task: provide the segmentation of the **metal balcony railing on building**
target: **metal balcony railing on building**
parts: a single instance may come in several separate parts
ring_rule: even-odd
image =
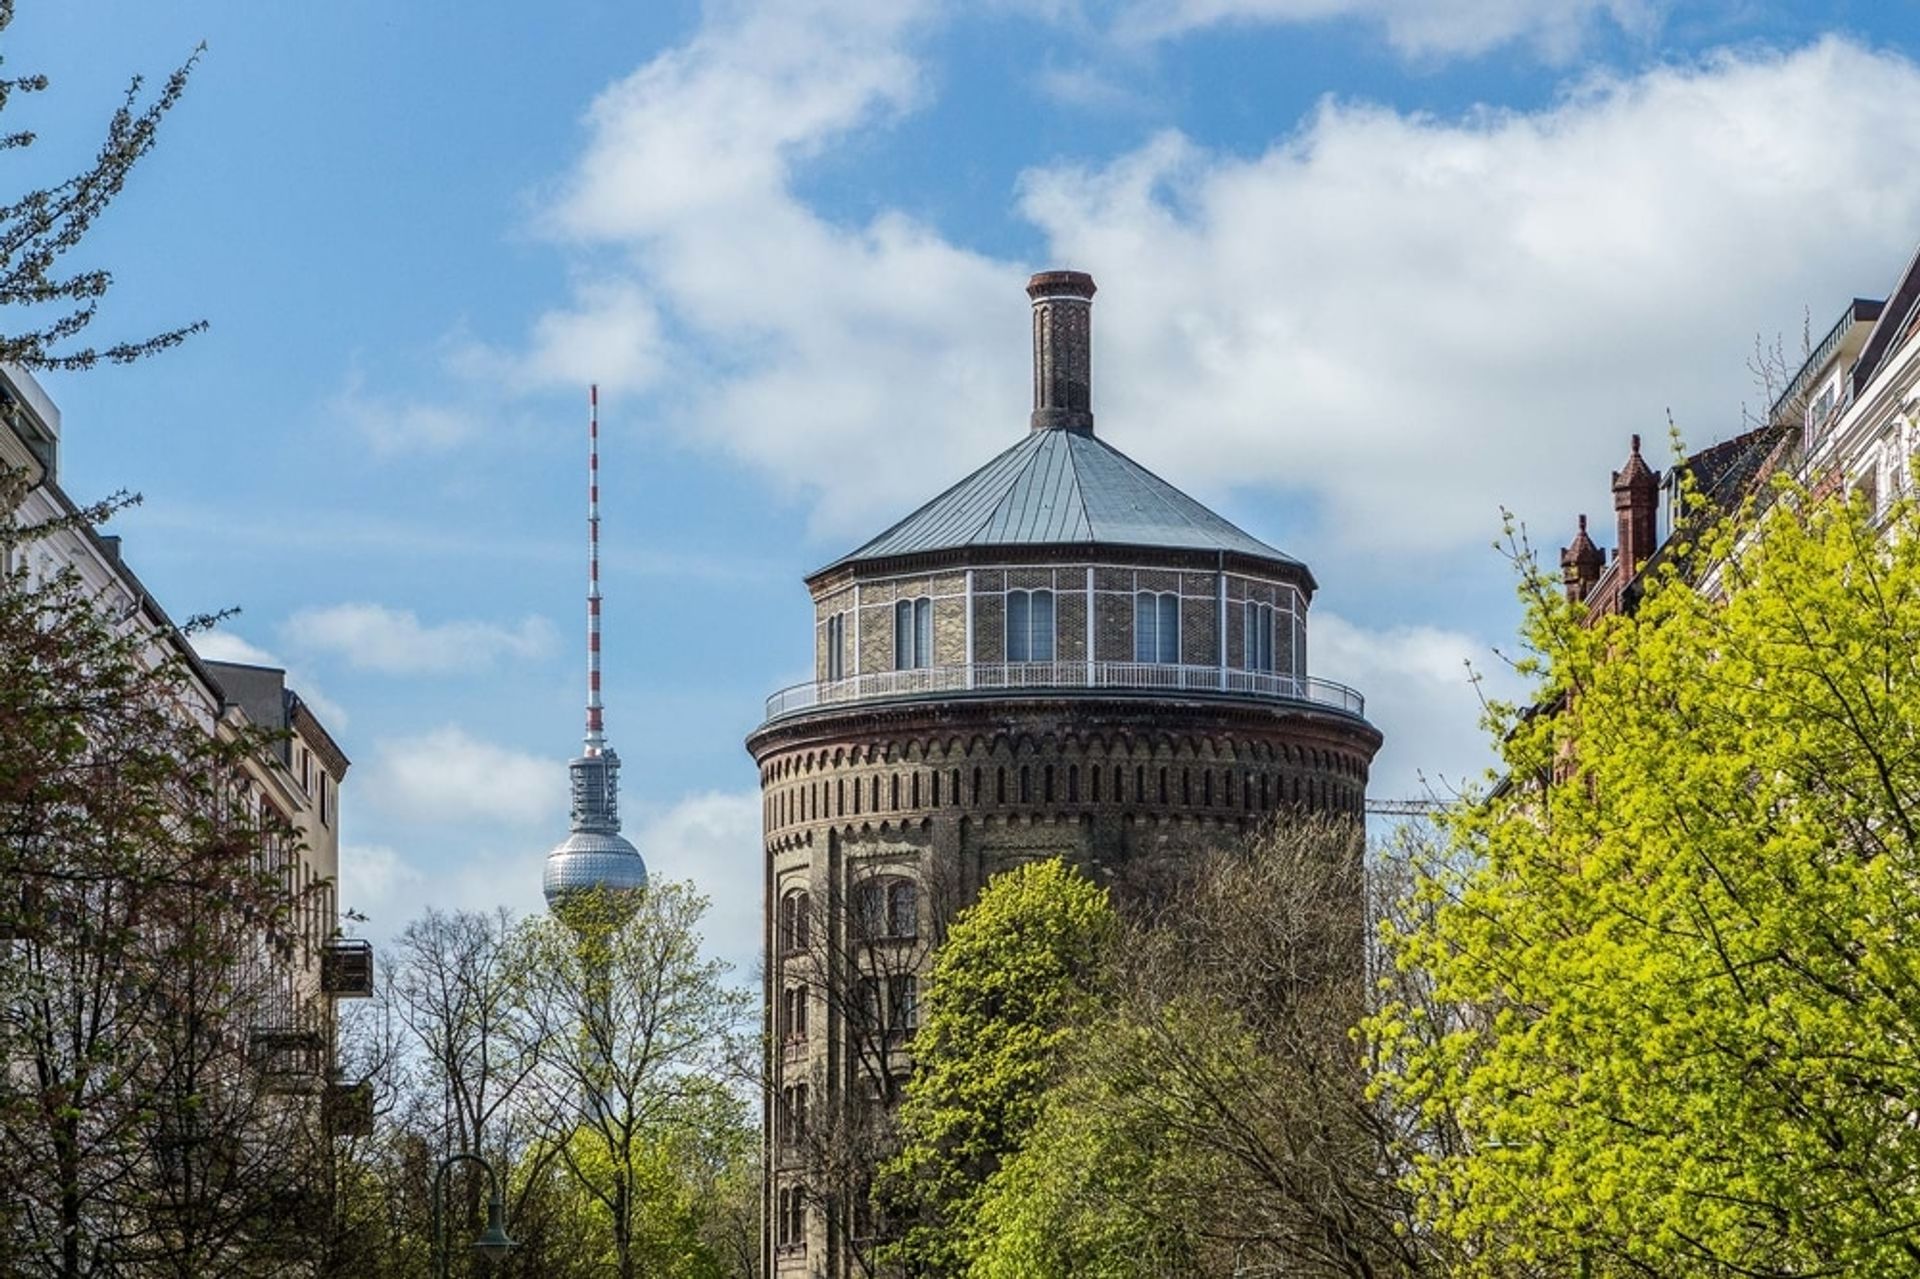
[[[343,998],[371,997],[374,992],[374,958],[372,943],[364,939],[335,937],[326,942],[321,959],[321,990],[327,995]]]
[[[372,1135],[374,1126],[374,1096],[371,1082],[363,1080],[355,1083],[336,1081],[328,1083],[323,1099],[323,1116],[327,1132],[333,1137],[366,1137]]]
[[[1327,680],[1287,674],[1198,665],[1134,662],[1057,661],[936,666],[865,673],[837,680],[810,682],[781,690],[767,699],[765,718],[769,721],[808,710],[862,702],[1011,691],[1110,691],[1187,693],[1309,705],[1363,718],[1365,698],[1356,690]]]
[[[292,1023],[253,1027],[249,1040],[249,1059],[273,1092],[312,1093],[320,1088],[327,1072],[327,1037],[315,1026]]]

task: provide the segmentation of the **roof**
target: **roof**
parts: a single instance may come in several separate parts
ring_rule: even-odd
[[[821,571],[877,559],[977,547],[1092,544],[1234,553],[1305,568],[1300,561],[1254,538],[1087,431],[1037,430],[875,538]]]

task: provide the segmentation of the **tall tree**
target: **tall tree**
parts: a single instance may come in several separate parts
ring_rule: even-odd
[[[527,1080],[543,1127],[544,1145],[592,1208],[610,1243],[611,1273],[627,1279],[654,1271],[659,1259],[649,1255],[660,1149],[697,1131],[698,1104],[735,1059],[733,1041],[746,1013],[748,993],[725,984],[725,964],[701,956],[698,925],[707,903],[686,885],[656,880],[635,897],[588,892],[525,924],[522,1005],[527,1049],[540,1064]]]
[[[914,1043],[915,1069],[899,1116],[903,1148],[883,1169],[878,1197],[905,1232],[884,1253],[916,1274],[965,1274],[978,1209],[991,1176],[1019,1150],[1039,1116],[1045,1091],[1059,1068],[1071,1027],[1097,995],[1117,923],[1105,891],[1057,859],[1027,864],[989,880],[976,903],[956,918],[935,957],[923,998],[924,1016]]]
[[[1417,1229],[1411,1194],[1399,1185],[1404,1118],[1372,1096],[1354,1031],[1372,993],[1367,927],[1391,896],[1368,892],[1361,870],[1361,831],[1342,821],[1293,821],[1269,829],[1244,849],[1200,857],[1156,909],[1127,916],[1113,954],[1110,998],[1077,1038],[1031,1138],[989,1183],[970,1274],[980,1279],[1066,1275],[1126,1279],[1202,1274],[1284,1275],[1326,1279],[1369,1279],[1445,1272]],[[1392,878],[1397,861],[1386,856],[1373,878]]]
[[[1532,712],[1506,707],[1493,726],[1513,783],[1454,819],[1449,864],[1423,883],[1430,916],[1396,938],[1402,963],[1431,972],[1438,991],[1485,1014],[1437,1036],[1417,1008],[1391,1007],[1372,1026],[1386,1059],[1381,1085],[1427,1113],[1451,1113],[1464,1125],[1462,1146],[1423,1153],[1418,1182],[1431,1220],[1470,1249],[1471,1271],[1687,1276],[1908,1275],[1920,1267],[1920,1054],[1920,977],[1913,962],[1912,923],[1920,896],[1920,750],[1920,533],[1911,504],[1815,503],[1790,485],[1762,512],[1681,535],[1692,579],[1661,569],[1636,612],[1589,627],[1527,563],[1528,632],[1538,684]]]
[[[87,590],[71,570],[38,580],[21,567],[0,573],[0,1062],[0,1253],[0,1271],[74,1278],[136,1267],[147,1273],[223,1275],[262,1265],[301,1223],[303,1128],[276,1096],[250,1032],[282,1025],[292,975],[283,956],[298,903],[287,876],[295,836],[250,787],[246,769],[268,746],[263,735],[217,728],[210,700],[194,686],[181,651],[154,638],[129,600]],[[88,519],[86,513],[23,530],[15,518],[25,479],[0,475],[0,548],[10,552]]]

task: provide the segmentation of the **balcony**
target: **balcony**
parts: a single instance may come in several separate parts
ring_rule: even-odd
[[[1107,692],[1189,694],[1307,706],[1364,718],[1364,697],[1354,689],[1322,679],[1209,666],[1127,662],[1064,661],[1024,663],[981,663],[871,672],[833,681],[810,682],[781,690],[766,700],[767,722],[808,711],[860,703],[993,694],[1015,691]]]
[[[323,1085],[328,1044],[326,1035],[314,1026],[295,1022],[255,1026],[249,1036],[249,1057],[270,1091],[286,1093],[313,1093]]]
[[[329,1083],[323,1096],[323,1115],[327,1132],[334,1137],[368,1137],[374,1133],[374,1099],[372,1083],[368,1081],[349,1083],[336,1081]]]
[[[323,993],[340,998],[370,998],[374,992],[374,957],[371,942],[364,939],[336,937],[326,942],[321,959],[321,988]]]

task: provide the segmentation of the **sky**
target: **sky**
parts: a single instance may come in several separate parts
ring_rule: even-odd
[[[174,616],[238,608],[202,651],[285,666],[354,762],[342,794],[342,896],[383,940],[424,907],[538,909],[541,861],[566,830],[565,766],[582,734],[585,387],[601,388],[607,733],[622,757],[626,827],[657,876],[691,879],[712,898],[707,945],[750,975],[759,949],[759,798],[743,743],[770,693],[810,673],[811,609],[801,580],[1021,437],[1029,405],[1026,275],[1053,266],[1094,273],[1096,429],[1118,448],[1314,569],[1312,673],[1360,687],[1386,740],[1369,789],[1382,799],[1448,792],[1488,767],[1479,697],[1513,692],[1514,569],[1494,547],[1506,509],[1550,558],[1586,511],[1610,535],[1608,478],[1638,431],[1662,461],[1670,418],[1692,448],[1737,435],[1761,396],[1749,368],[1756,342],[1796,350],[1857,296],[1881,297],[1920,240],[1920,5],[1758,0],[712,0],[261,4],[256,0],[24,0],[1,48],[9,74],[46,73],[49,89],[8,103],[5,125],[39,135],[8,160],[22,188],[84,164],[132,76],[154,83],[205,46],[159,143],[77,256],[115,274],[95,337],[124,339],[204,318],[207,331],[153,361],[42,379],[64,414],[62,483],[78,500],[135,488],[145,503],[115,520],[128,561]]]

